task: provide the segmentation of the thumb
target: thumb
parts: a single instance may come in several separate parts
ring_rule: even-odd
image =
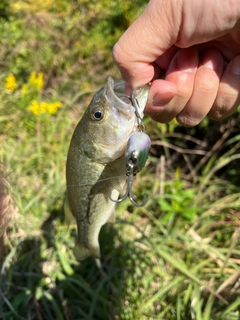
[[[182,1],[176,0],[171,1],[167,0],[151,0],[142,14],[126,31],[115,45],[113,49],[113,58],[119,69],[124,79],[134,87],[138,87],[144,85],[152,80],[154,76],[159,76],[160,71],[153,62],[175,43],[177,39],[181,23]]]

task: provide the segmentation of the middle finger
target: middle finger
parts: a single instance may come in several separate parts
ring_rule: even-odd
[[[192,95],[194,84],[194,80],[198,64],[198,54],[196,50],[192,48],[186,49],[180,49],[176,54],[172,60],[170,65],[167,71],[165,80],[174,83],[177,87],[177,93],[169,103],[165,105],[162,112],[158,114],[154,115],[152,113],[151,117],[155,120],[159,122],[166,123],[170,121],[180,113],[183,109]],[[159,106],[158,99],[155,98],[153,103],[156,107]],[[159,101],[161,101],[161,97],[159,97]]]
[[[177,117],[177,121],[181,124],[185,126],[194,126],[201,122],[207,115],[212,107],[216,98],[220,81],[221,76],[223,71],[224,63],[223,57],[218,50],[214,49],[209,49],[202,54],[201,59],[201,63],[197,71],[195,76],[194,87],[192,95],[185,107]]]

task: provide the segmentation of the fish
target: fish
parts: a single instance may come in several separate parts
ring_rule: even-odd
[[[101,228],[105,223],[115,223],[115,202],[110,199],[117,199],[119,195],[124,189],[126,185],[127,174],[125,152],[128,140],[132,133],[138,130],[139,124],[139,119],[136,115],[136,109],[131,102],[125,93],[126,82],[122,80],[115,79],[108,77],[106,84],[95,94],[80,121],[75,128],[71,141],[67,157],[66,168],[66,195],[64,207],[67,222],[73,216],[76,221],[78,233],[74,250],[74,254],[77,260],[81,261],[89,257],[100,259],[100,248],[98,239]],[[149,89],[149,84],[139,89],[135,90],[138,103],[138,108],[137,112],[139,117],[143,117],[143,112],[147,101]]]

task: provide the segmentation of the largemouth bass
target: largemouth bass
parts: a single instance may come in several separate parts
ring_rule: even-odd
[[[74,132],[72,138],[70,145],[67,159],[66,170],[67,192],[66,191],[65,210],[66,216],[73,215],[76,220],[78,231],[77,241],[74,249],[74,253],[77,259],[81,261],[90,256],[96,258],[100,258],[100,250],[98,238],[101,227],[108,222],[114,223],[115,219],[115,203],[109,199],[118,199],[119,192],[123,191],[126,180],[126,165],[125,152],[127,143],[130,136],[134,131],[137,131],[138,123],[134,107],[126,97],[125,92],[125,82],[120,80],[113,80],[113,78],[109,77],[106,85],[96,93]],[[138,113],[142,118],[144,108],[148,97],[149,85],[137,90],[136,97],[138,101]]]

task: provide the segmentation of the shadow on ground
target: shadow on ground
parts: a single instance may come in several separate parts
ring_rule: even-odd
[[[173,254],[180,255],[184,244],[169,234],[163,235],[159,229],[155,236],[157,240],[153,243],[151,248],[146,245],[146,235],[140,231],[149,224],[149,221],[140,220],[140,227],[132,226],[130,230],[127,222],[117,221],[116,225],[105,225],[102,229],[100,235],[100,244],[102,255],[103,272],[101,272],[92,258],[87,259],[81,263],[77,262],[72,253],[76,236],[76,227],[67,229],[64,219],[62,210],[52,210],[37,232],[33,232],[34,236],[19,236],[20,241],[10,249],[1,267],[0,280],[0,320],[30,319],[37,320],[130,320],[159,319],[174,320],[179,319],[192,320],[193,300],[189,298],[182,308],[180,317],[176,312],[180,299],[184,299],[190,288],[193,295],[199,287],[199,300],[204,310],[211,296],[209,292],[181,273],[177,265],[171,266],[171,257],[163,259],[159,251],[154,250],[154,246],[158,246],[164,253],[164,243],[169,238],[171,247],[177,245],[180,249]],[[231,291],[238,279],[228,278],[232,281],[221,294],[228,302],[234,305],[236,317],[227,319],[239,319],[239,287]],[[227,307],[220,299],[215,299],[212,309],[213,317],[208,319],[227,320],[223,314]],[[190,252],[186,250],[184,259],[198,259],[197,255],[190,256],[192,248]],[[160,312],[165,312],[164,317],[158,317]],[[15,232],[13,236],[17,237],[19,233]],[[153,238],[153,233],[148,241]],[[204,279],[208,278],[207,272]]]
[[[65,224],[62,210],[53,210],[42,224],[40,234],[32,238],[26,237],[16,247],[10,251],[2,265],[0,297],[0,319],[4,320],[17,319],[44,319],[95,320],[120,319],[125,305],[125,273],[131,276],[134,272],[136,257],[144,259],[141,252],[136,252],[137,248],[130,242],[124,242],[118,230],[118,225],[105,225],[102,229],[100,235],[100,242],[104,275],[96,265],[94,259],[90,258],[80,263],[71,260],[67,261],[67,253],[64,257],[56,254],[62,241],[56,241],[56,227]],[[76,233],[76,229],[67,230],[72,238],[72,247],[67,250],[72,250]],[[62,246],[66,252],[66,243],[63,240]]]

